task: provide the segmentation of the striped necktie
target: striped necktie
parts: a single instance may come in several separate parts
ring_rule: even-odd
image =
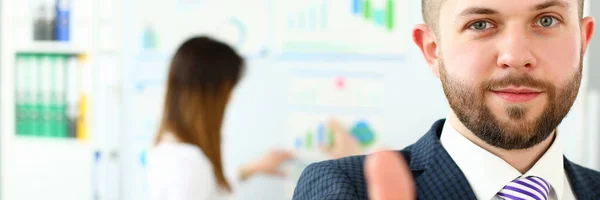
[[[527,177],[521,177],[512,181],[505,186],[497,195],[503,199],[512,200],[547,200],[549,193],[551,187],[549,183],[542,178],[533,176]]]

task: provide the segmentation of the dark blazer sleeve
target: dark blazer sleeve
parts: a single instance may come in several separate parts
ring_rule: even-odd
[[[293,199],[296,200],[356,200],[360,199],[356,193],[356,189],[347,174],[334,164],[333,161],[325,161],[323,162],[313,163],[306,168],[302,173],[294,191]]]

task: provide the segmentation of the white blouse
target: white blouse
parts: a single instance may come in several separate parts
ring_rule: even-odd
[[[149,200],[209,200],[234,199],[234,195],[223,190],[218,187],[210,160],[205,155],[199,148],[193,145],[177,142],[172,135],[166,133],[162,141],[148,152],[148,166]],[[228,181],[233,188],[235,183]]]

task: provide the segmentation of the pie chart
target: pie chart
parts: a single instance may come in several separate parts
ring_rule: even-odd
[[[353,135],[360,143],[362,147],[367,147],[371,145],[375,142],[375,134],[373,130],[367,122],[363,120],[356,122],[355,124],[350,131]]]

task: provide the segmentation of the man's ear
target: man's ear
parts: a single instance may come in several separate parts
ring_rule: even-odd
[[[433,74],[439,78],[440,76],[439,69],[438,46],[436,41],[434,32],[425,24],[419,24],[413,29],[412,36],[415,43],[420,49],[428,64]]]
[[[585,51],[586,53],[590,41],[593,36],[594,32],[595,20],[593,17],[589,16],[584,18],[583,17],[581,24],[582,44],[583,52],[585,55]]]

